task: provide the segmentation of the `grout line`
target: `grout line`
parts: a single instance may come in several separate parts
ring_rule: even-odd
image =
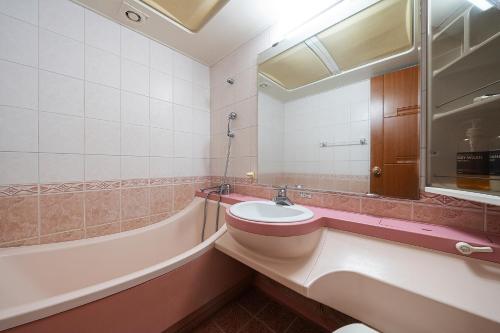
[[[295,318],[290,322],[289,326],[285,329],[283,333],[289,332],[288,331],[292,326],[294,323],[294,322],[298,320],[298,318],[296,315]]]
[[[37,8],[37,27],[36,25],[37,33],[37,66],[36,70],[37,78],[37,137],[37,179],[38,183],[37,202],[37,215],[38,243],[40,243],[41,235],[41,201],[40,176],[40,104],[40,69],[39,71],[40,63],[40,30],[38,25],[40,21],[40,6],[38,3]]]

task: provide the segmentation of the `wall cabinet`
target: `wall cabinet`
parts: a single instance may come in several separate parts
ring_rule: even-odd
[[[437,1],[429,1],[428,62],[428,111],[427,115],[428,141],[427,191],[500,205],[500,9],[493,7],[484,11],[466,2],[450,2],[446,5]]]

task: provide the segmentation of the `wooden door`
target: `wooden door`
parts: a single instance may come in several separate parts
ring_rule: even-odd
[[[380,195],[403,198],[417,199],[419,194],[419,113],[420,109],[419,100],[419,71],[417,66],[379,76],[371,79],[371,100],[370,104],[371,134],[371,172],[370,191]]]

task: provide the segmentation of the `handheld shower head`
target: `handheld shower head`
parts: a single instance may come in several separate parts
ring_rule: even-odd
[[[237,118],[237,114],[235,112],[231,112],[228,116],[229,121],[230,120],[233,120]]]

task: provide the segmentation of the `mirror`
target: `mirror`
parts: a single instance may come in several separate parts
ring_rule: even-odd
[[[412,0],[384,0],[380,1],[343,1],[322,15],[333,15],[327,21],[330,25],[319,24],[316,30],[309,27],[303,35],[279,43],[259,55],[258,94],[258,184],[279,185],[287,184],[292,187],[339,192],[374,193],[404,197],[418,196],[418,126],[419,100],[418,70],[411,70],[410,77],[413,98],[401,98],[397,90],[406,85],[399,77],[394,79],[386,74],[418,63],[417,45],[418,35],[414,19],[417,8]],[[410,194],[405,194],[393,184],[391,190],[385,190],[373,181],[372,141],[389,140],[381,135],[373,137],[373,125],[370,118],[374,116],[388,119],[386,123],[395,128],[401,128],[401,122],[407,122],[411,113],[416,132],[408,131],[414,138],[415,148],[411,153],[405,152],[404,160],[390,161],[382,156],[379,164],[386,182],[394,181],[392,174],[409,173],[417,180]],[[395,91],[382,90],[383,96],[375,96],[372,91],[377,85],[376,77],[387,80],[387,87],[391,87],[391,82],[397,82]],[[385,98],[395,102],[389,105],[382,104],[379,110],[373,107],[373,98]],[[389,164],[404,164],[406,169],[392,170]],[[406,140],[404,136],[394,134],[390,140]]]

